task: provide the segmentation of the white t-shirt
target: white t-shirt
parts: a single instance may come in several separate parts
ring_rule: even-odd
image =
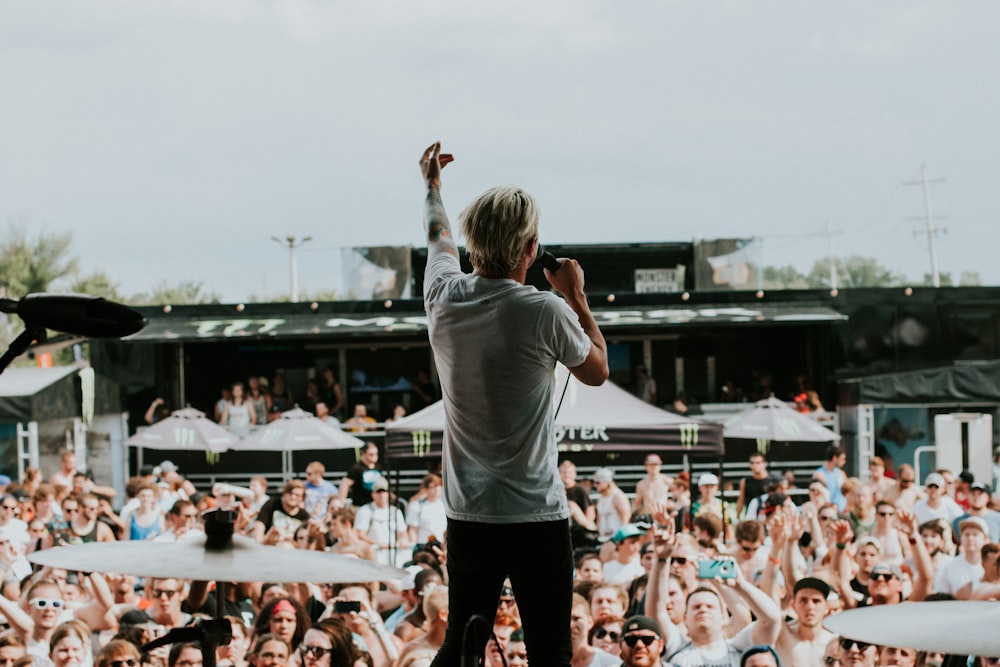
[[[511,523],[553,521],[569,518],[565,489],[557,471],[557,450],[553,423],[556,362],[572,368],[584,363],[592,345],[576,315],[560,297],[508,279],[489,279],[462,272],[456,256],[440,251],[431,256],[426,269],[424,285],[429,337],[441,383],[445,415],[443,451],[444,495],[448,518],[487,523]]]
[[[417,542],[424,543],[431,536],[436,537],[439,542],[443,542],[447,524],[447,518],[443,500],[439,498],[436,502],[425,499],[409,503],[407,510],[407,526],[417,528]]]
[[[705,647],[698,647],[689,641],[668,657],[664,662],[679,667],[739,667],[742,653],[748,648],[753,645],[752,634],[753,625],[751,624],[729,640],[719,640]]]
[[[634,557],[630,562],[624,564],[616,560],[612,560],[603,564],[604,576],[604,581],[610,583],[626,585],[630,584],[634,579],[646,574],[645,570],[642,566],[638,557]]]
[[[587,667],[619,667],[622,663],[621,658],[615,656],[599,648],[594,647],[594,655]]]
[[[953,500],[947,496],[943,496],[938,508],[931,508],[927,503],[926,499],[917,502],[914,506],[913,510],[919,525],[934,519],[942,519],[950,526],[955,519],[964,514],[964,510]]]
[[[0,536],[6,538],[10,543],[18,546],[22,552],[27,546],[31,539],[28,529],[28,525],[25,521],[15,518],[11,518],[6,526],[0,526]]]
[[[970,564],[964,557],[958,556],[939,568],[934,577],[932,589],[936,593],[947,593],[953,595],[964,585],[971,582],[973,590],[978,584],[984,573],[981,565]]]
[[[406,525],[402,512],[397,508],[388,507],[380,508],[373,503],[369,503],[359,508],[355,518],[354,528],[371,539],[378,545],[391,544],[394,531],[405,531]],[[391,516],[390,509],[394,510],[395,516]],[[394,523],[390,527],[390,518]]]

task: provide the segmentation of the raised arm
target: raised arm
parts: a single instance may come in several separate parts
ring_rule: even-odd
[[[670,640],[677,635],[678,630],[669,617],[666,610],[666,603],[669,592],[669,580],[670,558],[677,544],[673,522],[663,505],[653,504],[650,509],[654,522],[658,525],[653,526],[653,544],[656,557],[649,573],[644,606],[644,614],[657,620],[666,635],[665,642],[669,644]]]
[[[584,291],[585,281],[583,270],[575,260],[560,258],[560,269],[554,273],[544,268],[544,275],[554,289],[562,294],[567,304],[576,313],[581,326],[591,342],[591,347],[587,357],[581,365],[569,369],[578,380],[589,386],[600,386],[609,376],[606,341],[592,314]]]
[[[910,546],[914,563],[915,576],[913,584],[913,589],[907,600],[916,602],[924,600],[931,592],[934,571],[933,562],[929,552],[920,537],[918,531],[918,524],[915,513],[897,510],[898,531],[905,535]]]
[[[455,158],[450,154],[441,154],[440,149],[440,142],[436,142],[425,150],[420,160],[420,168],[427,187],[427,194],[424,210],[424,223],[427,234],[428,253],[430,257],[437,252],[448,252],[458,258],[458,252],[441,197],[441,170]]]

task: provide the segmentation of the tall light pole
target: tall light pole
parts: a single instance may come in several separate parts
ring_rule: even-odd
[[[311,236],[306,236],[297,241],[296,236],[289,233],[284,240],[276,236],[270,238],[284,247],[286,243],[289,250],[290,270],[291,302],[297,302],[299,299],[297,261],[296,254],[297,242],[299,246],[313,239]]]

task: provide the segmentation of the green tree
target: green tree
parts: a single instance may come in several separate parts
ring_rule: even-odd
[[[74,275],[78,268],[78,259],[70,253],[72,242],[72,233],[54,234],[39,233],[32,238],[23,225],[12,224],[8,225],[7,237],[0,244],[0,275],[7,285],[8,296],[19,298],[30,293],[49,291],[56,282]]]
[[[809,285],[805,275],[804,275],[791,265],[781,266],[782,267],[770,266],[763,267],[763,285],[765,290],[808,289]]]
[[[979,272],[975,271],[963,271],[960,276],[959,283],[960,286],[982,286],[982,281]]]
[[[70,284],[69,291],[76,293],[97,296],[114,301],[121,301],[123,297],[120,292],[118,283],[111,280],[104,271],[99,270],[87,275],[78,277]]]
[[[945,272],[939,272],[939,276],[940,286],[945,287],[950,287],[954,286],[954,282],[951,273]],[[933,286],[933,281],[932,276],[929,272],[923,274],[921,285],[928,286]]]
[[[858,287],[889,287],[903,285],[906,281],[905,276],[879,264],[875,258],[852,255],[845,258],[836,258],[835,263],[837,270],[839,286],[843,288]],[[830,282],[830,267],[829,260],[816,260],[812,269],[806,278],[810,287],[818,289],[831,287]]]
[[[216,292],[208,292],[204,290],[203,283],[195,281],[184,281],[174,284],[170,284],[164,281],[156,285],[150,293],[136,294],[128,300],[131,305],[186,305],[211,303],[221,301],[221,295]]]

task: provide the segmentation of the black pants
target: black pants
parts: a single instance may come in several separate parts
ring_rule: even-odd
[[[509,524],[484,524],[449,519],[447,535],[447,564],[449,576],[449,622],[444,642],[431,667],[460,667],[463,632],[469,618],[477,614],[488,620],[491,629],[496,613],[503,580],[509,576],[522,621],[529,664],[547,667],[569,667],[572,653],[570,634],[573,565],[568,521]],[[484,627],[478,626],[475,636],[482,639],[474,646],[475,656],[482,656],[485,646]]]

